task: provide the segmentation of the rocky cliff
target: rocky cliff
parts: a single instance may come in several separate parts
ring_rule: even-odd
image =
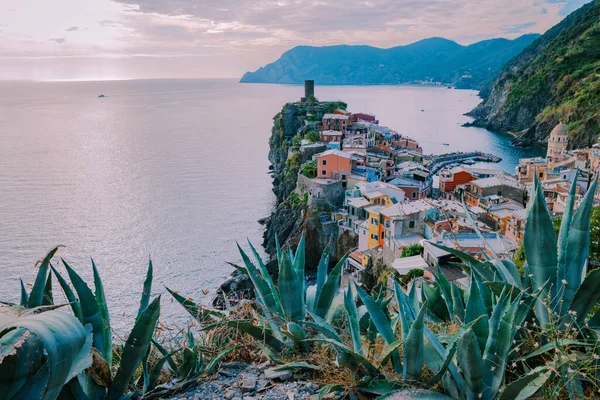
[[[308,206],[307,201],[295,192],[298,173],[301,165],[309,159],[310,155],[299,152],[290,152],[290,144],[292,137],[298,134],[302,136],[316,126],[312,124],[304,125],[307,113],[314,115],[317,122],[325,112],[330,112],[332,108],[346,104],[342,103],[319,103],[314,104],[298,103],[287,103],[275,117],[269,144],[270,144],[269,159],[272,165],[273,177],[273,191],[277,197],[276,205],[270,216],[264,219],[265,228],[263,246],[272,259],[276,257],[275,237],[278,237],[282,246],[288,245],[295,249],[303,231],[305,232],[307,269],[316,268],[322,251],[331,239],[332,245],[330,261],[335,262],[338,256],[337,225],[333,224],[323,224],[319,217],[324,212],[333,211],[322,204]],[[344,242],[340,244],[340,251],[346,252],[350,239],[345,237]],[[273,273],[275,268],[269,268]]]
[[[469,114],[476,118],[473,125],[516,134],[515,144],[526,145],[537,143],[545,143],[552,128],[561,121],[567,124],[571,147],[587,147],[594,143],[600,133],[600,0],[595,0],[574,12],[524,49],[522,53],[509,62],[489,85],[485,86],[480,93],[485,100]]]

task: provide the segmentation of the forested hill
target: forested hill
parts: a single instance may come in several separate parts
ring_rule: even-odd
[[[589,146],[596,141],[600,132],[600,0],[595,0],[574,12],[527,47],[524,51],[505,66],[494,80],[481,91],[484,101],[470,113],[477,118],[475,125],[501,131],[510,131],[518,134],[517,143],[526,144],[535,142],[544,143],[553,127],[561,121],[567,124],[571,147]]]
[[[418,83],[430,81],[438,82],[463,88],[480,88],[498,72],[506,62],[518,54],[540,35],[525,35],[513,40],[495,39],[483,41],[467,46],[442,38],[430,38],[408,45],[384,49],[368,46],[352,46],[344,45],[320,47],[298,46],[284,53],[277,61],[260,68],[254,72],[248,72],[242,77],[241,82],[248,83],[300,83],[307,79],[314,79],[317,84],[350,85]]]

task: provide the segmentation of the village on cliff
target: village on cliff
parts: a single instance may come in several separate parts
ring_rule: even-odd
[[[405,276],[410,275],[432,278],[440,268],[449,280],[464,288],[468,286],[469,279],[455,263],[459,261],[454,255],[437,247],[433,243],[465,252],[479,260],[497,257],[513,259],[522,242],[526,223],[526,209],[535,175],[541,183],[549,211],[554,216],[562,215],[572,182],[576,182],[576,208],[587,190],[600,163],[600,147],[568,150],[568,138],[565,125],[561,123],[552,130],[548,141],[547,157],[521,159],[513,175],[502,170],[475,166],[478,162],[500,162],[499,157],[478,152],[426,155],[418,142],[380,124],[375,115],[359,112],[353,113],[341,108],[328,112],[319,107],[311,107],[315,102],[313,81],[305,81],[305,96],[295,105],[308,109],[302,130],[310,134],[293,138],[287,157],[299,152],[307,162],[301,166],[295,191],[310,206],[327,205],[332,212],[323,212],[318,216],[325,232],[338,236],[346,233],[358,238],[358,246],[351,250],[345,264],[346,279],[360,280],[361,272],[371,263],[379,262]]]

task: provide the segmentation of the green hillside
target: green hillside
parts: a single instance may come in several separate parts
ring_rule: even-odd
[[[524,144],[535,142],[543,143],[553,127],[561,121],[566,122],[572,147],[589,146],[596,141],[600,133],[600,0],[595,0],[576,11],[535,41],[520,54],[506,65],[492,83],[483,89],[481,94],[486,100],[470,113],[477,118],[475,125],[502,131],[512,131],[519,135],[517,142]]]

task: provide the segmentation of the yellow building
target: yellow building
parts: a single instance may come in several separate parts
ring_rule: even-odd
[[[386,207],[383,206],[372,206],[365,209],[368,213],[368,225],[367,240],[369,250],[379,246],[381,246],[383,231],[383,223],[380,211]]]

